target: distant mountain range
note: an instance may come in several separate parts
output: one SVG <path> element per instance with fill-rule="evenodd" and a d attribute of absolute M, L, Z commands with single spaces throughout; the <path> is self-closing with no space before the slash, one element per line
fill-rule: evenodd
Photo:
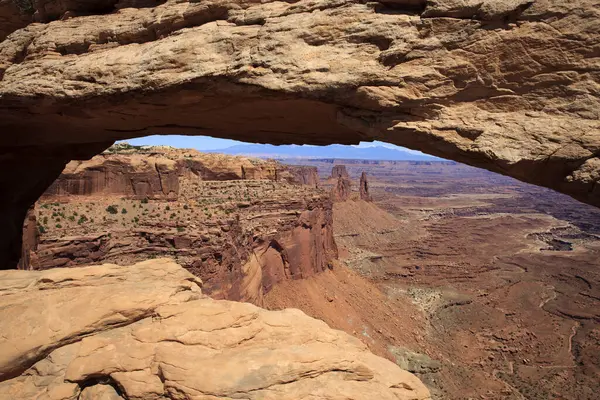
<path fill-rule="evenodd" d="M 206 152 L 222 153 L 234 155 L 244 155 L 265 158 L 329 158 L 352 159 L 383 160 L 420 161 L 427 161 L 442 160 L 439 158 L 414 152 L 380 146 L 360 147 L 345 145 L 311 146 L 287 145 L 276 146 L 274 145 L 252 144 L 242 144 L 216 150 L 210 150 Z"/>

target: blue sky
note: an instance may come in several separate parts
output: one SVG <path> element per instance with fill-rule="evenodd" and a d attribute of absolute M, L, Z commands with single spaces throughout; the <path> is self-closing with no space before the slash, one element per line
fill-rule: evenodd
<path fill-rule="evenodd" d="M 131 145 L 167 145 L 178 148 L 193 148 L 201 151 L 221 149 L 244 143 L 239 141 L 215 138 L 207 136 L 193 136 L 171 135 L 155 135 L 127 140 Z M 410 152 L 421 153 L 416 151 L 382 142 L 361 142 L 357 147 L 383 146 L 390 148 L 394 148 Z"/>

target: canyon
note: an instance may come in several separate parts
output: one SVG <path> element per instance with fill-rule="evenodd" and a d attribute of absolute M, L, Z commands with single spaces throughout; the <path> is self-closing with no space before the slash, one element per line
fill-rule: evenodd
<path fill-rule="evenodd" d="M 596 0 L 428 1 L 250 0 L 94 0 L 88 1 L 0 0 L 0 269 L 40 269 L 2 272 L 0 394 L 10 398 L 84 399 L 89 398 L 297 398 L 301 397 L 418 399 L 437 398 L 593 398 L 598 391 L 598 335 L 597 211 L 554 193 L 452 163 L 413 164 L 344 162 L 348 175 L 331 179 L 332 162 L 316 163 L 322 183 L 311 168 L 197 155 L 101 154 L 118 140 L 157 134 L 203 135 L 272 144 L 351 144 L 379 139 L 553 189 L 596 207 L 600 205 L 600 6 Z M 226 298 L 252 302 L 270 309 L 297 307 L 356 337 L 347 336 L 295 311 L 264 311 L 246 303 L 229 303 Z M 272 351 L 286 354 L 273 360 Z"/>
<path fill-rule="evenodd" d="M 333 166 L 343 164 L 352 183 L 350 201 L 334 203 L 334 232 L 341 262 L 371 284 L 370 293 L 379 293 L 378 301 L 397 308 L 389 314 L 369 303 L 364 314 L 376 314 L 356 333 L 377 352 L 387 351 L 404 368 L 416 374 L 431 390 L 433 398 L 446 399 L 480 398 L 493 399 L 594 399 L 599 388 L 600 311 L 600 211 L 557 193 L 453 162 L 419 162 L 312 159 L 293 161 L 317 166 L 321 177 L 328 178 Z M 373 203 L 360 201 L 360 177 L 365 173 L 369 178 L 369 188 Z M 301 304 L 296 307 L 308 311 L 326 307 L 327 301 L 314 300 L 312 304 Z M 344 290 L 323 285 L 328 297 L 343 297 Z M 332 326 L 344 326 L 324 311 L 314 311 Z M 408 334 L 400 335 L 390 322 L 397 315 Z M 334 187 L 333 180 L 322 184 Z M 295 306 L 290 298 L 285 305 Z"/>
<path fill-rule="evenodd" d="M 332 205 L 327 194 L 318 188 L 316 168 L 308 166 L 289 166 L 263 160 L 202 153 L 193 150 L 161 148 L 139 149 L 115 146 L 86 162 L 72 162 L 41 198 L 35 212 L 40 232 L 35 248 L 29 251 L 29 265 L 24 269 L 40 269 L 77 266 L 100 262 L 108 262 L 126 265 L 152 258 L 170 257 L 204 281 L 203 291 L 214 298 L 250 301 L 260 306 L 265 292 L 280 280 L 305 278 L 328 268 L 338 255 L 333 236 Z"/>
<path fill-rule="evenodd" d="M 120 145 L 86 162 L 72 162 L 36 204 L 32 219 L 42 233 L 37 235 L 36 249 L 29 251 L 29 269 L 51 271 L 56 267 L 80 268 L 86 265 L 107 262 L 127 266 L 149 259 L 169 257 L 202 282 L 202 292 L 213 299 L 249 302 L 269 310 L 297 309 L 357 338 L 371 352 L 418 376 L 435 399 L 485 398 L 490 399 L 593 399 L 597 389 L 599 337 L 599 287 L 600 212 L 560 194 L 449 161 L 415 162 L 315 159 L 293 159 L 294 166 L 278 161 L 200 153 L 193 150 Z M 155 184 L 166 170 L 171 181 L 168 193 Z M 136 193 L 131 187 L 157 188 Z"/>
<path fill-rule="evenodd" d="M 98 400 L 147 399 L 296 399 L 305 397 L 371 399 L 373 395 L 386 400 L 426 400 L 430 398 L 427 390 L 418 379 L 389 361 L 375 356 L 358 340 L 296 310 L 268 311 L 247 303 L 212 300 L 202 293 L 200 280 L 170 260 L 156 259 L 125 267 L 110 264 L 39 271 L 0 271 L 0 330 L 0 397 L 7 399 Z"/>

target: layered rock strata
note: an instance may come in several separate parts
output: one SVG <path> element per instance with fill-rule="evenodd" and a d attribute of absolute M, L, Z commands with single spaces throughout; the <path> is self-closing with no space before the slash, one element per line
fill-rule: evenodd
<path fill-rule="evenodd" d="M 333 179 L 344 178 L 349 179 L 349 175 L 345 166 L 346 165 L 335 165 L 332 167 L 331 176 L 329 176 Z"/>
<path fill-rule="evenodd" d="M 365 171 L 364 170 L 361 174 L 360 178 L 359 187 L 359 191 L 360 199 L 366 201 L 372 201 L 372 198 L 369 189 L 368 179 Z"/>
<path fill-rule="evenodd" d="M 40 236 L 39 244 L 31 256 L 30 267 L 34 269 L 88 265 L 92 263 L 111 262 L 126 265 L 153 257 L 171 256 L 205 282 L 205 292 L 215 298 L 248 301 L 261 305 L 264 295 L 278 282 L 289 279 L 302 279 L 326 270 L 337 256 L 337 248 L 333 237 L 332 204 L 327 193 L 309 184 L 289 184 L 298 180 L 298 170 L 308 173 L 299 175 L 313 179 L 317 169 L 312 167 L 292 169 L 274 163 L 240 157 L 205 154 L 190 156 L 185 152 L 170 150 L 155 151 L 153 158 L 146 156 L 102 155 L 84 163 L 86 167 L 74 175 L 69 168 L 52 187 L 66 187 L 65 182 L 91 175 L 97 159 L 106 170 L 102 174 L 117 177 L 108 183 L 102 190 L 76 192 L 82 195 L 58 196 L 49 193 L 38 203 L 36 214 Z M 167 164 L 177 185 L 176 195 L 167 197 L 162 191 L 145 191 L 131 197 L 132 182 L 153 182 L 146 172 L 157 159 Z M 245 169 L 254 176 L 274 178 L 260 180 L 242 179 L 239 164 L 254 166 Z M 205 160 L 202 168 L 190 169 L 190 163 L 198 163 L 205 158 L 218 160 L 214 167 Z M 239 172 L 230 180 L 204 180 L 217 177 L 226 179 L 230 177 L 225 171 Z"/>

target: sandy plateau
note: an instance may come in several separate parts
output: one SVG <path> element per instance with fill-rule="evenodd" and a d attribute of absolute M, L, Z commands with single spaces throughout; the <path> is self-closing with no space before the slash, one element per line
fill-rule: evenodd
<path fill-rule="evenodd" d="M 360 339 L 376 355 L 384 357 L 421 378 L 436 399 L 593 399 L 600 388 L 600 211 L 554 192 L 453 162 L 399 162 L 344 160 L 294 160 L 295 167 L 272 161 L 155 148 L 150 150 L 122 149 L 70 167 L 38 202 L 35 213 L 39 230 L 37 248 L 29 253 L 34 270 L 105 262 L 126 265 L 156 257 L 170 257 L 204 281 L 203 292 L 216 299 L 242 300 L 273 310 L 296 308 Z"/>

